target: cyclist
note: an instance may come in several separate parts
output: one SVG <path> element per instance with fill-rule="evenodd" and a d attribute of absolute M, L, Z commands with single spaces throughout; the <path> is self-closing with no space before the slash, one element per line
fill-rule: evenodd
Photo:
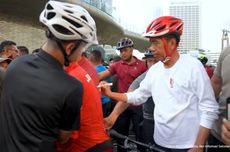
<path fill-rule="evenodd" d="M 37 54 L 33 54 L 15 59 L 9 66 L 4 79 L 1 99 L 0 104 L 0 142 L 1 152 L 33 152 L 37 151 L 42 152 L 56 152 L 56 141 L 62 143 L 66 143 L 74 130 L 78 130 L 80 126 L 80 111 L 81 107 L 83 90 L 82 85 L 79 81 L 66 73 L 63 69 L 63 65 L 69 65 L 69 56 L 71 56 L 71 60 L 76 60 L 84 45 L 88 42 L 94 41 L 93 33 L 94 29 L 91 25 L 90 20 L 85 19 L 90 15 L 82 8 L 76 5 L 54 1 L 49 1 L 40 15 L 40 21 L 46 28 L 46 35 L 48 39 Z"/>
<path fill-rule="evenodd" d="M 120 52 L 121 60 L 111 65 L 108 69 L 104 71 L 99 73 L 100 79 L 102 80 L 108 76 L 117 75 L 118 91 L 118 92 L 122 93 L 127 92 L 129 87 L 135 78 L 136 78 L 140 75 L 147 70 L 145 63 L 134 56 L 133 55 L 134 44 L 132 40 L 129 38 L 124 37 L 120 39 L 117 44 L 117 48 Z M 120 115 L 114 126 L 114 129 L 118 132 L 122 134 L 127 135 L 129 134 L 129 130 L 130 122 L 132 119 L 133 127 L 133 131 L 135 134 L 137 139 L 139 140 L 140 138 L 140 130 L 139 125 L 143 119 L 142 108 L 142 106 L 136 106 L 132 105 L 124 112 Z"/>
<path fill-rule="evenodd" d="M 83 97 L 80 121 L 80 130 L 78 131 L 74 131 L 69 141 L 65 144 L 64 145 L 58 144 L 58 152 L 86 152 L 84 151 L 91 152 L 112 152 L 112 144 L 105 130 L 104 124 L 103 123 L 103 119 L 102 106 L 101 101 L 100 94 L 97 89 L 94 82 L 88 73 L 78 64 L 77 60 L 71 62 L 70 66 L 66 67 L 66 71 L 72 76 L 78 79 L 83 85 L 83 93 L 84 91 Z"/>
<path fill-rule="evenodd" d="M 79 61 L 82 60 L 82 52 L 85 45 L 83 42 L 81 50 L 70 55 L 69 57 L 70 61 L 70 65 L 65 68 L 66 72 L 81 82 L 83 86 L 83 95 L 81 112 L 80 121 L 80 130 L 73 132 L 71 137 L 69 141 L 65 144 L 58 144 L 57 146 L 58 152 L 107 152 L 112 151 L 112 144 L 109 137 L 106 132 L 103 121 L 102 105 L 101 103 L 100 94 L 95 86 L 95 82 L 91 76 L 84 68 L 85 64 L 80 65 Z M 89 15 L 85 9 L 81 8 L 81 11 L 79 11 L 79 17 L 77 18 L 79 21 L 79 25 L 82 22 L 88 21 L 88 24 L 83 24 L 81 28 L 88 28 L 88 25 L 92 29 L 91 34 L 93 37 L 93 43 L 97 43 L 96 30 L 96 26 L 93 18 Z M 78 55 L 78 58 L 74 57 Z M 81 17 L 84 15 L 84 18 Z M 90 65 L 91 67 L 91 62 Z"/>
<path fill-rule="evenodd" d="M 101 84 L 104 94 L 119 101 L 135 104 L 141 104 L 146 101 L 151 95 L 155 104 L 154 116 L 155 126 L 154 135 L 154 139 L 157 145 L 166 151 L 174 152 L 177 151 L 183 152 L 187 151 L 191 152 L 196 151 L 202 152 L 205 143 L 213 123 L 218 117 L 218 106 L 215 100 L 214 94 L 208 77 L 201 63 L 197 60 L 188 55 L 181 55 L 176 51 L 179 43 L 183 28 L 183 24 L 181 20 L 172 16 L 162 16 L 151 22 L 146 31 L 145 37 L 149 38 L 151 44 L 150 49 L 154 51 L 154 55 L 162 62 L 158 62 L 148 70 L 145 79 L 141 82 L 140 87 L 133 92 L 131 92 L 124 94 L 112 92 L 108 86 Z"/>
<path fill-rule="evenodd" d="M 147 144 L 154 144 L 153 136 L 154 122 L 153 114 L 154 108 L 154 103 L 151 96 L 150 98 L 149 96 L 148 101 L 146 101 L 143 105 L 143 119 L 144 117 L 141 127 L 141 142 L 143 142 Z M 115 118 L 117 118 L 120 114 L 122 111 L 118 110 L 121 108 L 119 107 L 125 107 L 129 105 L 126 103 L 120 102 L 118 103 L 117 103 L 111 115 L 104 119 L 105 121 L 106 128 L 109 129 L 113 126 L 116 120 Z M 153 53 L 151 50 L 147 50 L 144 54 L 144 55 L 143 59 L 146 60 L 146 64 L 148 68 L 148 69 L 157 62 L 156 57 L 155 59 Z M 145 78 L 147 71 L 146 71 L 138 77 L 133 81 L 129 88 L 129 91 L 132 91 L 136 89 L 140 86 L 141 81 Z M 123 106 L 123 104 L 126 104 L 126 106 Z"/>
<path fill-rule="evenodd" d="M 125 37 L 120 39 L 117 44 L 117 50 L 119 50 L 121 59 L 120 61 L 113 63 L 115 64 L 110 65 L 108 69 L 104 71 L 99 73 L 100 79 L 101 80 L 110 76 L 116 75 L 118 87 L 118 92 L 122 93 L 127 92 L 129 87 L 135 78 L 136 78 L 140 75 L 147 70 L 145 63 L 134 56 L 133 55 L 134 44 L 132 40 L 129 38 Z M 122 134 L 127 135 L 129 134 L 130 122 L 132 121 L 133 126 L 132 129 L 134 133 L 137 140 L 140 140 L 140 123 L 142 122 L 143 118 L 142 110 L 142 106 L 137 106 L 131 105 L 120 115 L 115 124 L 113 127 L 116 131 Z M 122 152 L 123 150 L 119 149 L 118 150 Z"/>

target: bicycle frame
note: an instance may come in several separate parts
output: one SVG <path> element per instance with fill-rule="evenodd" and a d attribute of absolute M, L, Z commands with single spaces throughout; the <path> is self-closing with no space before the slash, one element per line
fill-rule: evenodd
<path fill-rule="evenodd" d="M 110 136 L 116 141 L 122 141 L 123 143 L 123 145 L 121 145 L 117 143 L 114 146 L 114 152 L 118 152 L 116 151 L 118 147 L 120 147 L 127 150 L 127 151 L 132 152 L 136 152 L 140 151 L 137 149 L 140 147 L 144 149 L 145 149 L 146 152 L 163 152 L 165 151 L 159 148 L 154 145 L 151 145 L 147 144 L 131 139 L 128 137 L 121 134 L 120 134 L 114 130 L 110 130 L 109 133 Z"/>

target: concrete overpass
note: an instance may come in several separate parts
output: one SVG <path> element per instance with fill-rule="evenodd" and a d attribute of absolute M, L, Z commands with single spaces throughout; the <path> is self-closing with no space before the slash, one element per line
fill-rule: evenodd
<path fill-rule="evenodd" d="M 99 44 L 103 44 L 116 45 L 117 41 L 122 37 L 129 37 L 133 40 L 135 44 L 135 48 L 141 51 L 147 49 L 149 45 L 147 39 L 145 39 L 139 35 L 131 32 L 127 32 L 118 24 L 113 20 L 113 18 L 104 12 L 80 0 L 61 0 L 63 1 L 78 4 L 86 8 L 96 21 Z M 5 17 L 6 22 L 17 22 L 21 20 L 24 22 L 19 23 L 24 25 L 31 26 L 38 29 L 41 29 L 41 25 L 38 20 L 39 15 L 43 8 L 47 0 L 1 0 L 0 9 L 0 14 L 4 15 Z M 1 22 L 1 17 L 0 20 Z M 17 31 L 20 32 L 22 31 Z"/>

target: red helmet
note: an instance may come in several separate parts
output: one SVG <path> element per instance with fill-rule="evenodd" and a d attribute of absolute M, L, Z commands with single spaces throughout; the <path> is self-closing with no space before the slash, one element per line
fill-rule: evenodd
<path fill-rule="evenodd" d="M 182 34 L 183 28 L 183 23 L 181 19 L 176 18 L 172 16 L 162 16 L 152 21 L 147 28 L 145 34 L 144 32 L 144 36 L 150 38 L 163 36 L 169 34 L 174 34 L 178 37 Z"/>

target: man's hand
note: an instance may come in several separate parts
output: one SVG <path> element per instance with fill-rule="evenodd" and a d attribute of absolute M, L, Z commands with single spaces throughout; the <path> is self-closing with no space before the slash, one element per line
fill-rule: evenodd
<path fill-rule="evenodd" d="M 204 146 L 209 134 L 210 130 L 210 129 L 200 126 L 200 127 L 197 137 L 196 141 L 194 145 L 194 147 L 187 151 L 190 152 L 203 152 Z"/>
<path fill-rule="evenodd" d="M 105 127 L 107 130 L 112 128 L 112 127 L 118 118 L 120 114 L 128 108 L 129 104 L 127 103 L 122 102 L 118 102 L 114 108 L 112 112 L 108 117 L 104 119 L 104 123 Z"/>
<path fill-rule="evenodd" d="M 203 152 L 203 145 L 201 146 L 196 146 L 193 148 L 191 149 L 187 151 L 189 152 Z"/>
<path fill-rule="evenodd" d="M 102 92 L 103 95 L 108 96 L 109 96 L 109 95 L 111 92 L 110 85 L 111 87 L 112 83 L 108 83 L 105 81 L 101 81 L 99 85 L 96 87 L 98 88 L 100 92 Z"/>
<path fill-rule="evenodd" d="M 69 139 L 71 137 L 72 131 L 69 131 L 59 130 L 59 139 L 58 140 L 60 144 L 65 144 Z"/>
<path fill-rule="evenodd" d="M 230 122 L 225 119 L 223 119 L 223 123 L 222 128 L 221 136 L 224 141 L 226 145 L 230 145 Z"/>

